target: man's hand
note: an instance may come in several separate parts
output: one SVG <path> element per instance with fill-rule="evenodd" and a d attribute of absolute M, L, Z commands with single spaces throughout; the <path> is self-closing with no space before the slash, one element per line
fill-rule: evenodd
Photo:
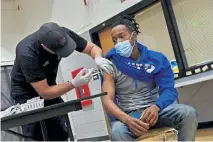
<path fill-rule="evenodd" d="M 85 68 L 81 70 L 71 82 L 72 82 L 72 83 L 75 87 L 79 87 L 80 86 L 88 83 L 92 77 L 92 74 L 94 69 L 93 68 L 91 69 L 87 69 Z"/>
<path fill-rule="evenodd" d="M 127 120 L 126 125 L 127 125 L 129 129 L 134 135 L 139 136 L 143 135 L 144 133 L 148 131 L 149 127 L 149 124 L 146 123 L 141 121 L 141 120 L 135 118 L 129 117 Z"/>
<path fill-rule="evenodd" d="M 158 116 L 159 114 L 158 113 L 160 109 L 159 108 L 157 105 L 153 105 L 145 109 L 143 113 L 142 114 L 141 120 L 144 122 L 148 123 L 150 126 L 150 127 L 154 126 L 157 122 L 158 120 Z"/>
<path fill-rule="evenodd" d="M 97 57 L 96 56 L 95 61 L 99 69 L 100 68 L 101 69 L 108 74 L 114 73 L 113 72 L 112 62 L 107 59 L 106 59 L 102 57 Z"/>

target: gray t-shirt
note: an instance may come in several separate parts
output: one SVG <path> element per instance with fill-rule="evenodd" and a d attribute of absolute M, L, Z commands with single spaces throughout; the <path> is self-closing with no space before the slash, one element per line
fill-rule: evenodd
<path fill-rule="evenodd" d="M 155 86 L 157 85 L 152 85 L 154 84 L 148 86 L 148 83 L 142 81 L 136 80 L 119 71 L 115 65 L 113 65 L 114 70 L 115 90 L 115 95 L 117 99 L 117 104 L 120 109 L 125 112 L 128 112 L 142 108 L 148 107 L 153 104 L 156 100 L 158 96 L 158 87 Z"/>

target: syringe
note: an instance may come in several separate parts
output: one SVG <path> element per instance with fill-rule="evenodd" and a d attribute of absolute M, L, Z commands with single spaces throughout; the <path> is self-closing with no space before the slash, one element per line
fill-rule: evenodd
<path fill-rule="evenodd" d="M 95 75 L 100 74 L 102 73 L 98 71 L 98 72 L 93 73 L 92 75 L 94 76 Z"/>

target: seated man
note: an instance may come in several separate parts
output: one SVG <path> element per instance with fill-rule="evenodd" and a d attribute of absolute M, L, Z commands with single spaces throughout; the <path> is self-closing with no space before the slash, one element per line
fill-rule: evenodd
<path fill-rule="evenodd" d="M 132 17 L 124 16 L 118 19 L 112 26 L 111 34 L 115 47 L 107 53 L 106 58 L 110 59 L 113 63 L 114 69 L 114 74 L 103 74 L 103 84 L 102 88 L 104 92 L 108 92 L 108 95 L 102 97 L 102 101 L 105 108 L 108 113 L 115 117 L 115 120 L 111 121 L 112 139 L 114 141 L 131 141 L 144 134 L 152 127 L 162 127 L 162 126 L 175 128 L 178 132 L 178 141 L 194 141 L 197 127 L 197 113 L 191 106 L 180 104 L 176 104 L 174 103 L 177 98 L 178 93 L 174 87 L 174 75 L 169 62 L 165 55 L 148 49 L 140 43 L 137 42 L 137 35 L 139 31 L 138 25 Z M 114 102 L 114 97 L 116 97 L 117 103 Z"/>

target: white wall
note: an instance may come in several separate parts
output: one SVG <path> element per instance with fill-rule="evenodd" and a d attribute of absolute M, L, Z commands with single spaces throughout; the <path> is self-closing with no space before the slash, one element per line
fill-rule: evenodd
<path fill-rule="evenodd" d="M 23 18 L 21 14 L 21 11 L 18 10 L 17 7 L 19 4 L 20 3 L 19 0 L 9 0 L 11 1 L 2 0 L 1 3 L 1 24 L 1 48 L 4 48 L 10 52 L 14 52 L 15 47 L 18 42 L 23 38 L 23 33 L 24 29 L 23 22 L 24 24 Z M 2 56 L 6 56 L 4 57 L 6 60 L 7 56 L 7 55 L 2 54 Z"/>
<path fill-rule="evenodd" d="M 24 34 L 25 36 L 33 32 L 34 32 L 39 29 L 40 26 L 44 23 L 50 21 L 51 17 L 53 4 L 53 0 L 20 0 L 21 10 L 21 15 L 24 21 Z"/>
<path fill-rule="evenodd" d="M 2 17 L 1 24 L 1 48 L 3 48 L 12 54 L 15 53 L 15 50 L 17 43 L 29 34 L 35 31 L 45 22 L 50 21 L 51 17 L 53 2 L 53 0 L 3 0 L 1 2 L 1 19 Z M 2 58 L 7 60 L 8 54 L 2 54 Z M 17 6 L 19 6 L 21 10 L 18 10 Z"/>
<path fill-rule="evenodd" d="M 54 0 L 52 15 L 51 20 L 56 22 L 71 29 L 72 30 L 80 34 L 90 29 L 119 13 L 132 6 L 141 1 L 142 0 L 127 0 L 121 4 L 120 0 L 87 0 L 88 2 L 88 6 L 84 6 L 83 0 Z"/>
<path fill-rule="evenodd" d="M 11 52 L 4 48 L 1 48 L 1 65 L 13 65 L 15 57 L 15 54 L 12 52 Z"/>

